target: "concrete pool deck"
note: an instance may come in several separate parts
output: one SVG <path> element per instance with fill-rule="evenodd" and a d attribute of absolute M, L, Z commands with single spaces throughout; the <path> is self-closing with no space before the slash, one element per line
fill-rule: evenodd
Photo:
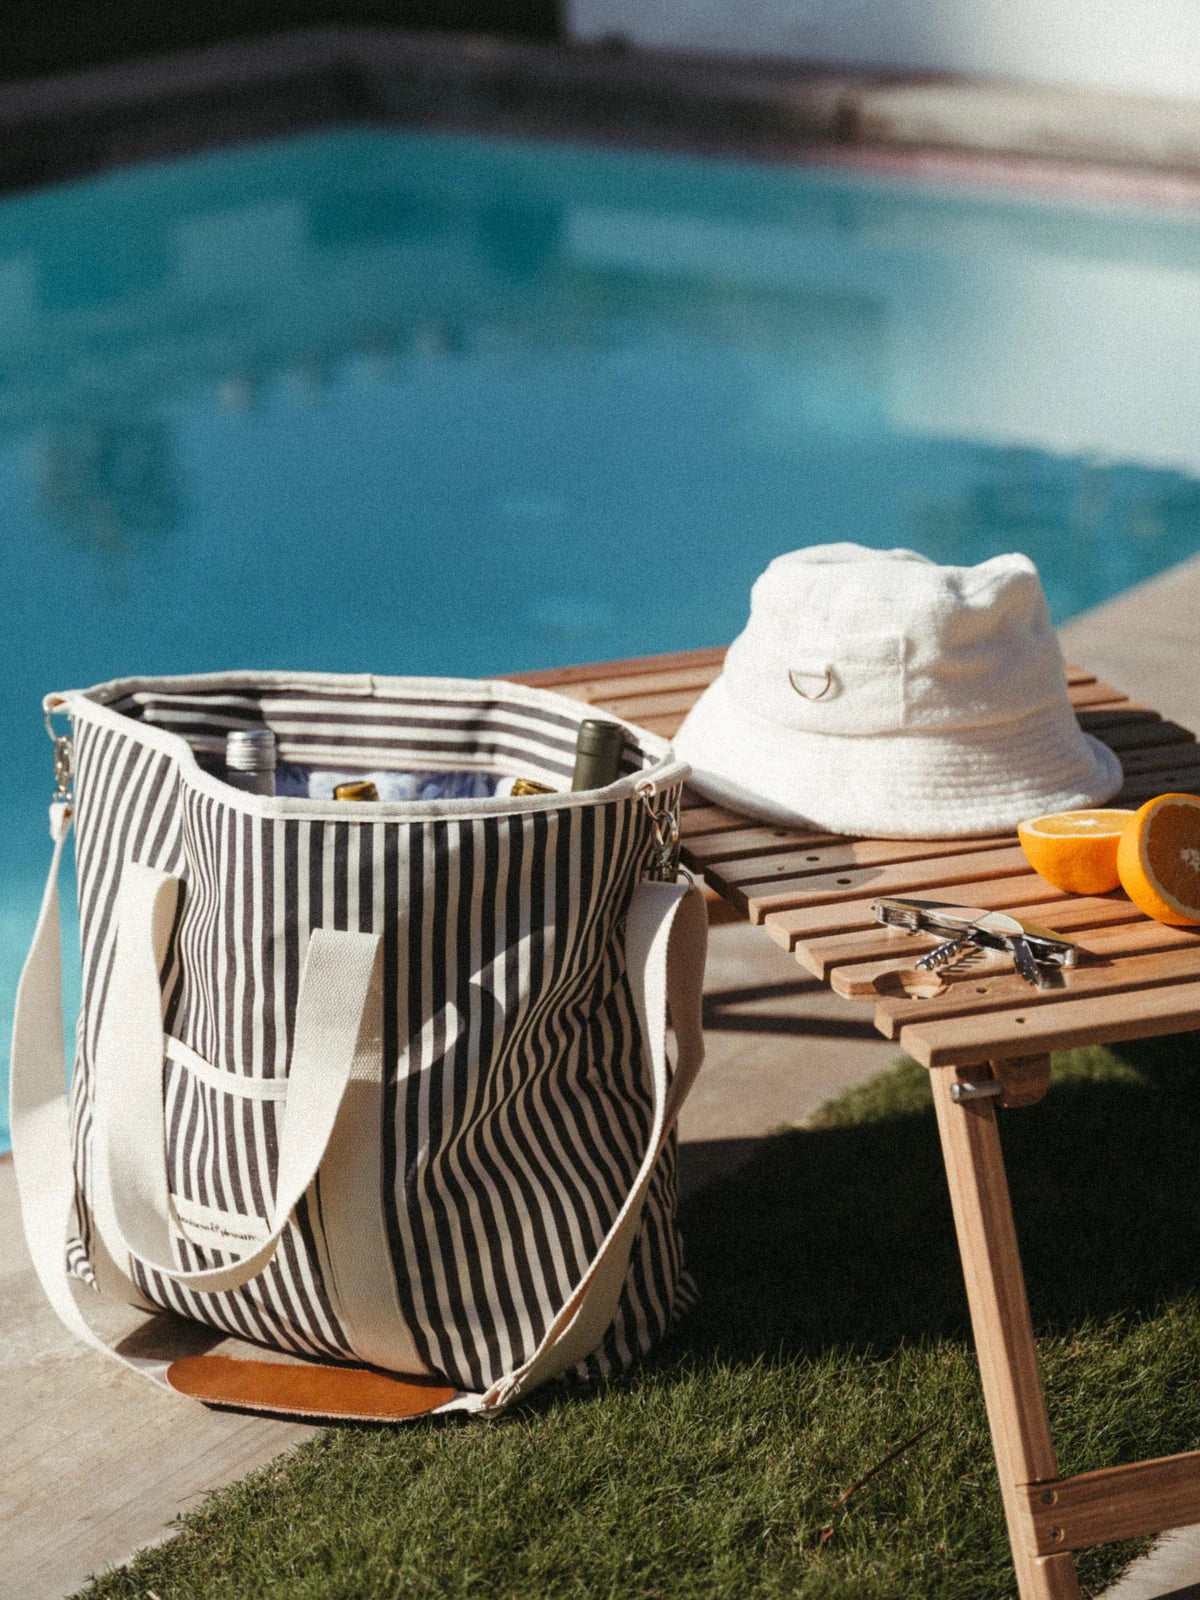
<path fill-rule="evenodd" d="M 137 1548 L 169 1536 L 173 1519 L 207 1494 L 311 1435 L 306 1425 L 214 1412 L 162 1392 L 73 1343 L 42 1299 L 21 1240 L 11 1159 L 0 1162 L 0 1411 L 7 1419 L 0 1517 L 5 1527 L 5 1561 L 0 1571 L 2 1600 L 58 1600 L 78 1589 L 88 1576 L 123 1561 Z M 895 1047 L 875 1035 L 868 1018 L 804 976 L 788 956 L 744 924 L 714 926 L 706 990 L 708 1060 L 681 1122 L 684 1185 L 692 1189 L 745 1161 L 759 1139 L 784 1123 L 802 1123 L 827 1099 L 881 1071 L 895 1055 Z M 1198 558 L 1069 623 L 1061 632 L 1066 653 L 1188 726 L 1200 720 L 1200 565 Z M 1200 1597 L 1199 1529 L 1171 1533 L 1110 1592 L 1109 1600 Z M 136 1314 L 112 1311 L 114 1329 L 140 1322 Z"/>

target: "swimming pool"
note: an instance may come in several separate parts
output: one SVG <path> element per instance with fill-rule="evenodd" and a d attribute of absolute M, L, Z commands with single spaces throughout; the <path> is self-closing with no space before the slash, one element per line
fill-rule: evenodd
<path fill-rule="evenodd" d="M 786 167 L 355 128 L 149 166 L 0 202 L 0 506 L 7 624 L 2 730 L 9 771 L 0 860 L 0 1035 L 7 1041 L 12 997 L 45 869 L 50 755 L 38 708 L 43 692 L 126 674 L 251 666 L 478 674 L 723 642 L 741 627 L 751 580 L 777 552 L 830 538 L 915 546 L 943 561 L 972 562 L 1015 547 L 1037 560 L 1058 621 L 1200 549 L 1200 221 L 1191 216 L 956 191 Z"/>

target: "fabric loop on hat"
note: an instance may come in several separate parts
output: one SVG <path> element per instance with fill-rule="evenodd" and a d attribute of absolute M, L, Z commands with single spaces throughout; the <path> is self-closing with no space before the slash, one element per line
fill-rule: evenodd
<path fill-rule="evenodd" d="M 803 698 L 810 701 L 817 701 L 831 697 L 838 692 L 832 665 L 828 664 L 818 671 L 800 668 L 788 668 L 788 678 L 793 690 Z M 816 693 L 803 686 L 797 679 L 803 679 L 821 683 Z"/>

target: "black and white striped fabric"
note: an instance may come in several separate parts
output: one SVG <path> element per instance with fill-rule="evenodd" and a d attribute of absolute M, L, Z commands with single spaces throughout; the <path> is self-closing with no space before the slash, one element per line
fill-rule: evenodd
<path fill-rule="evenodd" d="M 215 772 L 229 729 L 268 726 L 276 732 L 281 761 L 354 770 L 480 771 L 568 784 L 581 704 L 507 683 L 249 674 L 116 682 L 66 697 L 74 728 L 83 990 L 71 1108 L 79 1229 L 68 1256 L 77 1275 L 99 1274 L 102 1248 L 94 1230 L 94 1072 L 116 950 L 116 914 L 123 873 L 136 862 L 182 882 L 163 978 L 166 1048 L 162 1093 L 177 1267 L 222 1266 L 222 1244 L 262 1237 L 272 1210 L 303 957 L 314 928 L 382 935 L 383 1053 L 380 1225 L 392 1274 L 396 1369 L 443 1374 L 463 1390 L 482 1391 L 528 1359 L 605 1238 L 637 1174 L 651 1129 L 650 1087 L 624 960 L 623 918 L 653 846 L 652 818 L 638 784 L 673 805 L 685 772 L 662 740 L 630 728 L 619 782 L 593 795 L 369 804 L 252 797 L 232 790 Z M 267 1268 L 242 1287 L 221 1293 L 186 1288 L 134 1261 L 133 1279 L 146 1300 L 240 1336 L 304 1356 L 381 1360 L 355 1347 L 353 1309 L 341 1304 L 320 1177 L 295 1211 Z M 616 1319 L 582 1370 L 592 1377 L 624 1366 L 662 1335 L 689 1296 L 675 1224 L 675 1140 L 669 1140 L 655 1168 Z"/>

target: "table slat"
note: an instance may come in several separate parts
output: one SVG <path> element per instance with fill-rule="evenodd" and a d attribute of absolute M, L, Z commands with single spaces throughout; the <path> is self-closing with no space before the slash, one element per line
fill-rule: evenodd
<path fill-rule="evenodd" d="M 1124 702 L 1117 705 L 1088 707 L 1075 712 L 1076 720 L 1084 730 L 1102 738 L 1108 726 L 1122 727 L 1164 721 L 1161 713 L 1133 702 Z"/>
<path fill-rule="evenodd" d="M 739 887 L 749 892 L 756 886 L 790 885 L 798 880 L 845 868 L 888 865 L 922 861 L 948 863 L 953 857 L 964 857 L 1011 846 L 1011 835 L 939 841 L 909 840 L 844 839 L 834 844 L 782 851 L 781 855 L 718 863 L 721 880 L 725 885 Z"/>
<path fill-rule="evenodd" d="M 1084 729 L 1099 738 L 1120 756 L 1125 751 L 1160 745 L 1179 745 L 1195 743 L 1195 735 L 1177 724 L 1160 718 L 1145 720 L 1136 713 L 1132 713 L 1129 720 L 1111 720 L 1103 725 L 1093 725 L 1081 715 L 1079 720 Z"/>
<path fill-rule="evenodd" d="M 816 832 L 805 834 L 781 828 L 744 828 L 726 829 L 696 837 L 690 833 L 686 835 L 686 849 L 690 864 L 701 870 L 708 865 L 724 861 L 749 861 L 816 845 L 845 845 L 845 836 Z"/>
<path fill-rule="evenodd" d="M 646 727 L 647 719 L 673 715 L 681 721 L 698 698 L 699 688 L 658 690 L 651 688 L 640 694 L 610 694 L 605 685 L 591 685 L 590 703 L 608 710 L 627 721 Z"/>
<path fill-rule="evenodd" d="M 643 715 L 638 718 L 638 726 L 667 740 L 673 739 L 684 719 L 684 713 L 675 712 L 664 715 Z M 592 702 L 599 709 L 616 710 L 602 701 Z"/>
<path fill-rule="evenodd" d="M 1200 980 L 1200 952 L 1195 939 L 1179 938 L 1179 931 L 1144 922 L 1113 930 L 1107 943 L 1101 934 L 1080 934 L 1077 943 L 1098 958 L 1062 975 L 1062 988 L 1035 989 L 1009 968 L 953 978 L 943 993 L 927 1000 L 910 1000 L 896 995 L 878 999 L 874 1021 L 885 1037 L 896 1038 L 904 1027 L 951 1018 L 960 1020 L 989 1012 L 1043 1007 L 1090 995 L 1098 995 L 1189 979 Z M 867 969 L 855 968 L 856 980 L 862 982 Z"/>
<path fill-rule="evenodd" d="M 899 1041 L 903 1049 L 928 1068 L 948 1065 L 973 1066 L 994 1058 L 1031 1055 L 1096 1043 L 1120 1041 L 1200 1028 L 1200 981 L 1187 981 L 1137 989 L 1136 1004 L 1127 992 L 1065 1000 L 1043 1007 L 1032 1006 L 964 1018 L 909 1026 L 900 1031 Z"/>
<path fill-rule="evenodd" d="M 1190 769 L 1182 772 L 1157 774 L 1131 780 L 1113 799 L 1111 804 L 1122 809 L 1137 809 L 1148 800 L 1169 793 L 1182 793 L 1194 795 L 1200 792 L 1200 769 Z"/>
<path fill-rule="evenodd" d="M 748 819 L 742 814 L 734 813 L 718 807 L 706 805 L 687 807 L 686 800 L 680 815 L 680 827 L 685 849 L 689 849 L 700 839 L 716 833 L 728 833 L 745 829 Z"/>
<path fill-rule="evenodd" d="M 1175 771 L 1182 772 L 1200 768 L 1200 743 L 1185 743 L 1179 745 L 1127 751 L 1122 759 L 1122 766 L 1127 777 L 1143 774 Z"/>
<path fill-rule="evenodd" d="M 1124 720 L 1161 720 L 1162 714 L 1153 708 L 1122 695 L 1117 699 L 1089 703 L 1076 709 L 1077 720 L 1085 716 L 1103 719 L 1106 715 L 1119 713 Z"/>
<path fill-rule="evenodd" d="M 1068 692 L 1072 706 L 1078 709 L 1096 705 L 1119 705 L 1128 702 L 1129 697 L 1111 686 L 1100 682 L 1094 682 L 1069 686 Z"/>
<path fill-rule="evenodd" d="M 725 867 L 716 867 L 709 875 L 716 888 L 746 907 L 750 920 L 760 924 L 768 913 L 814 906 L 827 901 L 853 900 L 865 895 L 921 894 L 945 887 L 1030 872 L 1028 862 L 1018 845 L 1002 849 L 988 849 L 972 854 L 955 853 L 940 859 L 915 860 L 908 863 L 834 871 L 773 886 L 770 894 L 759 888 L 749 892 L 724 878 Z"/>
<path fill-rule="evenodd" d="M 558 691 L 579 699 L 590 701 L 604 700 L 615 703 L 625 698 L 641 698 L 650 696 L 688 692 L 687 709 L 699 695 L 720 673 L 720 664 L 607 677 L 601 677 L 579 680 L 558 687 Z"/>
<path fill-rule="evenodd" d="M 677 670 L 701 666 L 720 668 L 728 646 L 718 646 L 679 652 L 628 658 L 607 662 L 573 665 L 516 673 L 494 674 L 500 681 L 511 681 L 538 687 L 559 688 L 564 685 Z"/>
<path fill-rule="evenodd" d="M 877 927 L 873 913 L 875 895 L 851 901 L 838 901 L 768 913 L 762 922 L 769 937 L 786 949 L 794 951 L 801 942 L 813 938 Z M 1033 906 L 1062 900 L 1065 896 L 1031 871 L 1021 875 L 984 882 L 972 883 L 969 896 L 972 906 L 988 909 L 1006 909 L 1015 905 Z M 931 898 L 946 899 L 951 897 L 933 894 Z"/>

